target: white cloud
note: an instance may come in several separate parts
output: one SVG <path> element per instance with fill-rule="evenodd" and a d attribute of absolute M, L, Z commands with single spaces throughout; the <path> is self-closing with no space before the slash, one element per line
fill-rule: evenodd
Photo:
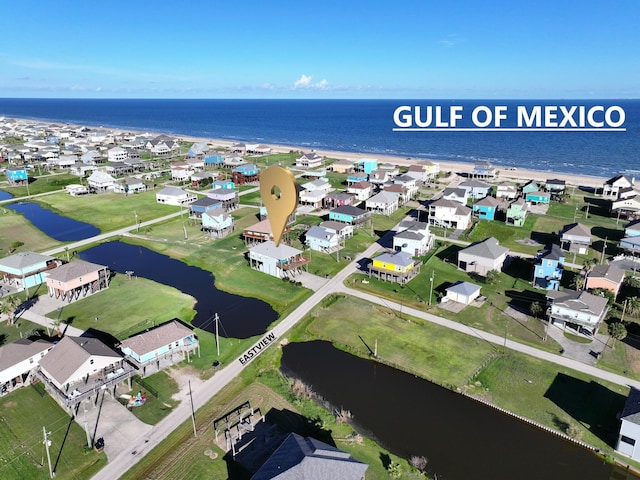
<path fill-rule="evenodd" d="M 329 84 L 325 78 L 320 81 L 312 84 L 313 77 L 309 75 L 302 74 L 300 78 L 294 82 L 293 89 L 315 89 L 324 90 L 328 88 Z"/>
<path fill-rule="evenodd" d="M 465 39 L 456 34 L 450 34 L 445 38 L 438 41 L 438 44 L 446 48 L 450 48 L 455 46 L 465 41 Z"/>

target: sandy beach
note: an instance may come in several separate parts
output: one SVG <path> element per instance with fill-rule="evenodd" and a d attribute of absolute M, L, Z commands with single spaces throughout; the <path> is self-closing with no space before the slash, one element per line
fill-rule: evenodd
<path fill-rule="evenodd" d="M 458 162 L 433 158 L 404 157 L 366 153 L 348 152 L 319 149 L 313 149 L 317 154 L 327 158 L 336 159 L 358 160 L 365 158 L 375 158 L 381 163 L 389 163 L 401 166 L 406 166 L 427 161 L 437 162 L 440 166 L 441 171 L 465 174 L 472 173 L 474 164 L 466 162 Z M 564 180 L 567 185 L 600 188 L 607 178 L 585 175 L 579 175 L 529 169 L 520 166 L 515 170 L 495 166 L 498 172 L 497 180 L 523 183 L 532 180 L 545 181 L 549 179 L 557 179 Z M 204 142 L 211 146 L 227 149 L 239 141 L 214 138 L 199 137 L 173 133 L 153 132 L 155 131 L 99 127 L 90 127 L 93 131 L 125 133 L 133 133 L 143 135 L 170 135 L 187 142 Z M 287 153 L 293 150 L 308 153 L 311 149 L 299 146 L 254 142 L 268 145 L 274 153 Z M 39 124 L 46 123 L 77 128 L 83 127 L 83 125 L 55 122 L 39 122 L 34 120 L 17 118 L 10 119 L 22 123 Z"/>
<path fill-rule="evenodd" d="M 375 158 L 381 163 L 389 163 L 401 166 L 407 166 L 426 161 L 436 162 L 441 166 L 441 171 L 468 174 L 472 172 L 474 164 L 466 162 L 457 162 L 432 158 L 403 157 L 365 153 L 345 152 L 331 150 L 313 149 L 317 154 L 328 158 L 337 159 L 357 160 L 367 158 Z M 568 185 L 600 188 L 607 179 L 602 177 L 541 171 L 519 167 L 515 170 L 502 169 L 497 165 L 499 173 L 497 177 L 501 180 L 510 181 L 521 183 L 531 180 L 545 181 L 549 179 L 557 179 L 564 180 Z M 179 136 L 186 141 L 205 142 L 215 147 L 229 148 L 234 144 L 240 142 L 221 139 L 216 139 L 186 136 Z M 267 144 L 276 153 L 287 153 L 293 150 L 309 153 L 311 149 L 291 145 Z"/>

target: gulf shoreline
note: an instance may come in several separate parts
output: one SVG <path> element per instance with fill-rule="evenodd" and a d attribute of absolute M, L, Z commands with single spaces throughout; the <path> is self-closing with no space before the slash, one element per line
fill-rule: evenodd
<path fill-rule="evenodd" d="M 266 145 L 272 149 L 272 153 L 288 153 L 292 151 L 300 151 L 306 153 L 313 151 L 319 155 L 336 160 L 357 160 L 367 158 L 375 158 L 381 163 L 389 163 L 405 167 L 414 164 L 429 161 L 440 164 L 440 171 L 470 175 L 473 171 L 474 164 L 469 162 L 420 157 L 408 157 L 393 155 L 343 151 L 328 149 L 317 149 L 311 148 L 307 145 L 288 145 L 273 143 L 263 140 L 250 143 L 258 143 Z M 499 173 L 495 176 L 498 181 L 510 181 L 520 183 L 534 180 L 543 182 L 550 179 L 564 180 L 570 186 L 582 187 L 598 189 L 605 183 L 606 177 L 537 170 L 528 168 L 494 165 Z M 9 119 L 29 124 L 46 123 L 59 126 L 67 126 L 73 128 L 89 128 L 97 132 L 122 133 L 132 133 L 142 135 L 164 135 L 173 136 L 188 142 L 203 142 L 215 148 L 228 148 L 237 143 L 246 143 L 246 141 L 197 136 L 169 131 L 131 129 L 126 127 L 86 125 L 42 119 L 4 116 L 3 120 Z"/>

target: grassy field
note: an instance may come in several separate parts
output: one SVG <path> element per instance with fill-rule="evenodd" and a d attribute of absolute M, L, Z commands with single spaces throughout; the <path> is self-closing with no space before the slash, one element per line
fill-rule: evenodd
<path fill-rule="evenodd" d="M 61 244 L 60 242 L 46 235 L 40 230 L 32 225 L 25 217 L 7 208 L 0 206 L 0 257 L 4 257 L 14 253 L 28 251 L 40 251 L 47 250 Z M 10 252 L 12 245 L 16 242 L 21 242 L 23 245 Z"/>
<path fill-rule="evenodd" d="M 22 197 L 59 190 L 63 190 L 67 185 L 74 184 L 80 184 L 80 177 L 66 173 L 63 174 L 46 175 L 35 178 L 30 178 L 29 186 L 4 186 L 3 188 L 17 198 Z M 29 173 L 32 175 L 33 171 Z"/>
<path fill-rule="evenodd" d="M 551 339 L 544 341 L 544 324 L 532 318 L 526 321 L 519 321 L 502 313 L 509 305 L 527 311 L 532 301 L 545 302 L 544 295 L 532 287 L 528 279 L 531 269 L 530 263 L 522 259 L 515 259 L 508 268 L 498 276 L 498 280 L 493 284 L 487 284 L 458 269 L 456 265 L 457 252 L 462 246 L 441 246 L 421 267 L 421 272 L 405 286 L 366 277 L 361 274 L 354 274 L 346 281 L 349 286 L 420 309 L 426 309 L 437 315 L 502 336 L 506 334 L 508 338 L 556 353 L 561 347 Z M 453 313 L 436 305 L 438 297 L 445 294 L 445 289 L 459 280 L 481 285 L 481 294 L 490 299 L 480 307 L 469 306 L 458 313 Z M 432 273 L 434 278 L 431 306 L 429 308 L 430 281 Z M 366 278 L 367 283 L 361 282 Z"/>
<path fill-rule="evenodd" d="M 59 319 L 83 330 L 94 329 L 106 332 L 121 340 L 150 327 L 177 318 L 189 322 L 195 313 L 191 308 L 195 299 L 173 288 L 142 278 L 127 279 L 125 275 L 116 274 L 108 289 L 75 302 L 49 313 L 48 317 L 55 320 Z"/>
<path fill-rule="evenodd" d="M 179 207 L 159 204 L 155 202 L 155 191 L 148 191 L 143 193 L 126 196 L 122 194 L 108 193 L 75 197 L 62 193 L 38 198 L 38 203 L 59 213 L 74 219 L 92 224 L 106 232 L 136 224 L 136 219 L 142 222 L 173 213 L 179 211 Z"/>
<path fill-rule="evenodd" d="M 21 338 L 27 338 L 33 335 L 37 335 L 39 331 L 44 333 L 44 327 L 26 320 L 18 318 L 14 325 L 10 325 L 5 321 L 0 322 L 0 346 L 6 345 L 15 341 Z"/>
<path fill-rule="evenodd" d="M 56 465 L 55 471 L 57 479 L 70 479 L 89 478 L 106 464 L 106 455 L 96 453 L 92 450 L 85 451 L 86 435 L 82 428 L 69 417 L 68 413 L 61 409 L 55 401 L 40 388 L 26 387 L 0 398 L 0 478 L 6 480 L 49 479 L 48 467 L 43 444 L 43 425 L 50 433 L 51 445 L 50 449 L 52 465 Z"/>

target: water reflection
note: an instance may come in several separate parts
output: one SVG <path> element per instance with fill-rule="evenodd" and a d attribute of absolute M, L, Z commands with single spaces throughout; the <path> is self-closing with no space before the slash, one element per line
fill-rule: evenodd
<path fill-rule="evenodd" d="M 128 271 L 133 271 L 135 276 L 147 278 L 160 283 L 174 287 L 198 300 L 196 306 L 197 314 L 192 322 L 194 326 L 213 332 L 215 327 L 212 317 L 217 312 L 220 318 L 219 331 L 220 336 L 236 338 L 247 338 L 264 333 L 269 325 L 277 319 L 277 314 L 269 304 L 258 299 L 236 295 L 218 290 L 214 284 L 214 277 L 212 273 L 143 247 L 128 244 L 117 241 L 102 244 L 80 253 L 80 257 L 85 260 L 109 266 L 111 270 L 124 274 Z M 135 294 L 134 287 L 131 294 Z"/>
<path fill-rule="evenodd" d="M 430 474 L 437 474 L 437 479 L 546 480 L 573 480 L 622 478 L 598 457 L 585 449 L 497 411 L 473 400 L 411 375 L 375 362 L 353 356 L 334 348 L 329 342 L 292 343 L 283 348 L 282 370 L 301 379 L 333 406 L 351 411 L 356 425 L 361 432 L 377 441 L 391 451 L 405 458 L 415 455 L 428 457 Z"/>
<path fill-rule="evenodd" d="M 65 242 L 82 240 L 100 234 L 100 230 L 93 225 L 66 217 L 41 207 L 39 204 L 30 202 L 21 202 L 7 205 L 7 208 L 11 209 L 23 215 L 36 227 L 49 236 L 59 241 Z"/>

